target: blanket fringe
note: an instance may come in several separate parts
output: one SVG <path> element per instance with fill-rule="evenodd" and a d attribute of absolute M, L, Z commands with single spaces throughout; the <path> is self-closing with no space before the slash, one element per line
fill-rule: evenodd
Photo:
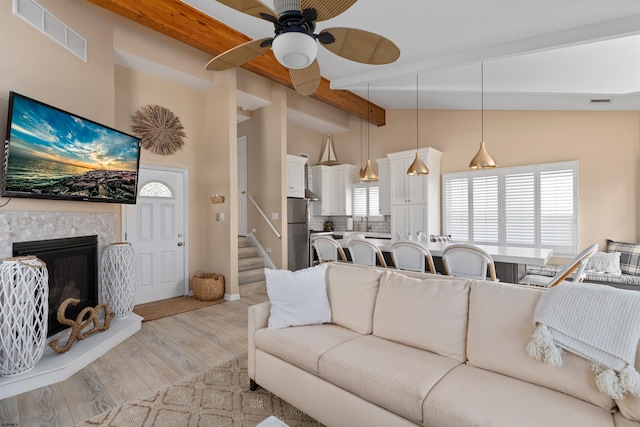
<path fill-rule="evenodd" d="M 596 384 L 599 390 L 615 399 L 624 399 L 625 394 L 632 394 L 633 396 L 640 397 L 640 375 L 632 365 L 627 365 L 620 373 L 616 373 L 613 369 L 608 368 L 600 364 L 592 363 L 592 369 L 596 375 Z"/>
<path fill-rule="evenodd" d="M 608 368 L 603 365 L 595 363 L 592 363 L 592 369 L 595 373 L 595 381 L 599 390 L 615 399 L 620 399 L 624 398 L 624 393 L 620 378 L 613 369 Z"/>
<path fill-rule="evenodd" d="M 562 366 L 562 349 L 557 346 L 554 342 L 551 333 L 545 324 L 538 324 L 527 347 L 527 351 L 530 356 L 552 367 L 558 367 Z"/>
<path fill-rule="evenodd" d="M 620 373 L 621 385 L 625 393 L 629 393 L 636 397 L 640 397 L 640 375 L 637 371 L 633 365 L 627 365 Z"/>

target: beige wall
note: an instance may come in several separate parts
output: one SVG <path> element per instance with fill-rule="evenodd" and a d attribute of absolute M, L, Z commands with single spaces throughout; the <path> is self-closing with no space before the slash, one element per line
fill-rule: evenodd
<path fill-rule="evenodd" d="M 205 72 L 203 65 L 210 59 L 209 55 L 123 19 L 81 0 L 40 0 L 41 4 L 87 39 L 89 62 L 84 62 L 12 14 L 10 1 L 0 2 L 0 128 L 5 129 L 8 92 L 12 90 L 127 132 L 130 128 L 130 114 L 146 103 L 158 103 L 174 111 L 184 123 L 188 137 L 186 148 L 172 156 L 159 156 L 143 151 L 141 163 L 189 169 L 190 274 L 197 269 L 218 271 L 227 277 L 232 294 L 237 288 L 237 256 L 235 144 L 238 135 L 248 135 L 249 191 L 254 194 L 267 214 L 278 213 L 280 218 L 272 222 L 285 238 L 286 202 L 284 190 L 286 183 L 285 153 L 308 153 L 311 165 L 317 162 L 325 135 L 286 123 L 286 107 L 301 109 L 345 127 L 344 115 L 312 99 L 292 96 L 291 91 L 242 70 L 219 73 Z M 640 241 L 638 185 L 640 181 L 640 112 L 577 112 L 485 111 L 485 141 L 501 167 L 577 159 L 580 163 L 580 248 L 594 241 L 603 244 L 606 238 Z M 480 142 L 480 111 L 420 111 L 420 147 L 431 146 L 443 152 L 442 172 L 465 171 Z M 376 159 L 389 152 L 415 148 L 415 110 L 387 111 L 387 126 L 371 129 L 369 158 Z M 200 89 L 115 65 L 115 49 L 128 52 L 212 85 Z M 120 219 L 120 206 L 113 204 L 14 199 L 3 210 L 113 212 Z M 340 162 L 360 165 L 362 140 L 366 156 L 367 142 L 366 131 L 362 134 L 359 118 L 349 117 L 347 131 L 333 135 L 335 149 Z M 253 118 L 236 128 L 234 117 L 237 105 L 235 94 L 236 78 L 244 90 L 271 97 L 270 105 L 254 112 Z M 285 266 L 286 239 L 276 239 L 249 206 L 249 229 L 256 227 L 263 246 L 272 248 L 272 260 L 279 266 Z M 212 206 L 206 197 L 211 191 L 226 195 L 228 203 Z M 226 222 L 215 222 L 217 212 L 225 212 Z"/>
<path fill-rule="evenodd" d="M 500 167 L 579 160 L 579 244 L 581 249 L 596 241 L 604 251 L 607 238 L 634 242 L 640 240 L 638 221 L 638 189 L 640 181 L 640 113 L 636 111 L 625 112 L 547 111 L 485 111 L 485 140 L 488 149 Z M 481 138 L 480 111 L 457 111 L 425 110 L 420 112 L 420 147 L 431 146 L 443 152 L 442 173 L 467 170 L 468 164 L 477 151 Z M 387 125 L 371 130 L 371 159 L 382 157 L 385 153 L 415 148 L 416 140 L 415 110 L 387 110 Z M 360 123 L 353 119 L 349 132 L 335 136 L 337 147 L 351 147 L 341 152 L 340 162 L 359 165 Z M 364 149 L 366 154 L 366 129 Z"/>
<path fill-rule="evenodd" d="M 40 0 L 40 4 L 70 26 L 87 40 L 89 63 L 85 62 L 13 14 L 11 1 L 0 1 L 0 130 L 5 132 L 9 91 L 14 91 L 109 126 L 114 126 L 114 100 L 115 96 L 112 39 L 112 26 L 109 14 L 83 1 L 73 0 L 63 2 L 54 0 Z M 120 204 L 24 199 L 14 198 L 2 209 L 21 211 L 100 212 L 116 213 L 119 222 Z M 8 200 L 2 198 L 2 204 Z"/>

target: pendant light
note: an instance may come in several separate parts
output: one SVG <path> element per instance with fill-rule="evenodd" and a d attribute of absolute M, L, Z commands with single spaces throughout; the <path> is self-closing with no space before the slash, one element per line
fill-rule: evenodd
<path fill-rule="evenodd" d="M 416 75 L 416 155 L 415 159 L 408 169 L 407 171 L 407 175 L 412 176 L 426 175 L 429 174 L 429 170 L 420 157 L 418 145 L 419 139 L 419 135 L 418 131 L 419 127 L 419 95 L 418 75 Z"/>
<path fill-rule="evenodd" d="M 487 152 L 484 140 L 484 92 L 483 87 L 484 83 L 483 70 L 483 63 L 481 63 L 481 133 L 482 139 L 480 144 L 480 148 L 478 152 L 472 160 L 469 165 L 469 169 L 475 170 L 479 170 L 493 168 L 497 167 L 496 163 L 492 156 Z"/>
<path fill-rule="evenodd" d="M 367 107 L 368 105 L 367 118 L 367 163 L 362 176 L 362 181 L 367 181 L 369 182 L 374 181 L 378 181 L 378 176 L 373 167 L 370 158 L 370 106 L 369 87 L 369 83 L 367 83 Z"/>

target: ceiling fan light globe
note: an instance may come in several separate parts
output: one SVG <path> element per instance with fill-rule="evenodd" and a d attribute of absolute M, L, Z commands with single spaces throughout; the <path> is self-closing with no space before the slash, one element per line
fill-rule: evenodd
<path fill-rule="evenodd" d="M 290 69 L 300 69 L 308 67 L 316 58 L 318 50 L 318 45 L 316 40 L 312 37 L 304 33 L 294 32 L 288 32 L 277 35 L 273 41 L 272 48 L 275 56 L 279 63 Z"/>

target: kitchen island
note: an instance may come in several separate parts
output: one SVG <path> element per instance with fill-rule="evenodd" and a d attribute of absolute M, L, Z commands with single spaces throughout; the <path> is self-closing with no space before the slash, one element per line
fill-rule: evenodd
<path fill-rule="evenodd" d="M 521 278 L 525 275 L 526 264 L 540 265 L 544 265 L 549 261 L 553 254 L 552 249 L 514 247 L 508 246 L 476 245 L 489 253 L 492 257 L 495 263 L 497 276 L 501 281 L 509 283 L 518 283 Z M 444 250 L 449 244 L 440 242 L 421 242 L 431 253 L 438 272 L 444 273 L 441 257 Z M 364 238 L 380 248 L 383 253 L 389 253 L 391 245 L 394 241 L 386 239 Z M 338 239 L 342 247 L 348 249 L 350 238 Z"/>

